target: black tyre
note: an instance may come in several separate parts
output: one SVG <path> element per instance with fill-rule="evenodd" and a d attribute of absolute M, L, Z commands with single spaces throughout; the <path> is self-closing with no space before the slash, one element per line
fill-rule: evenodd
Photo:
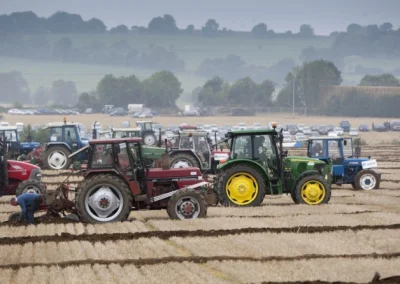
<path fill-rule="evenodd" d="M 39 194 L 43 194 L 42 195 L 46 193 L 46 189 L 42 183 L 36 180 L 32 179 L 28 180 L 26 180 L 20 183 L 16 190 L 16 196 L 19 196 L 25 193 L 32 192 Z"/>
<path fill-rule="evenodd" d="M 193 155 L 194 154 L 186 153 L 178 153 L 180 152 L 173 154 L 170 157 L 170 167 L 173 168 L 181 168 L 194 167 L 201 168 L 200 164 L 199 163 Z"/>
<path fill-rule="evenodd" d="M 182 189 L 173 194 L 169 200 L 167 210 L 168 215 L 172 219 L 181 220 L 188 219 L 205 218 L 207 215 L 207 205 L 205 201 L 203 196 L 198 192 L 193 189 Z"/>
<path fill-rule="evenodd" d="M 220 172 L 217 190 L 220 203 L 225 206 L 258 206 L 263 202 L 266 192 L 266 183 L 261 173 L 257 169 L 250 165 L 236 165 Z"/>
<path fill-rule="evenodd" d="M 44 164 L 47 169 L 60 170 L 69 168 L 71 163 L 71 159 L 68 158 L 68 155 L 70 155 L 70 151 L 65 147 L 61 146 L 51 146 L 45 151 L 44 156 Z"/>
<path fill-rule="evenodd" d="M 144 134 L 143 139 L 144 144 L 150 146 L 156 145 L 157 141 L 156 137 L 155 135 L 151 133 L 146 133 L 148 134 Z"/>
<path fill-rule="evenodd" d="M 14 223 L 18 222 L 20 221 L 22 216 L 22 212 L 14 212 L 10 214 L 8 218 L 8 221 Z"/>
<path fill-rule="evenodd" d="M 130 213 L 133 203 L 133 198 L 130 190 L 126 183 L 123 180 L 116 176 L 111 174 L 99 174 L 90 177 L 83 182 L 76 195 L 76 206 L 78 215 L 81 221 L 91 223 L 99 223 L 108 222 L 123 221 L 127 219 Z"/>
<path fill-rule="evenodd" d="M 304 177 L 298 182 L 294 191 L 292 194 L 294 194 L 294 198 L 292 198 L 296 204 L 304 204 L 315 205 L 327 203 L 329 202 L 331 195 L 331 189 L 329 185 L 326 180 L 322 177 L 317 175 L 308 176 Z"/>
<path fill-rule="evenodd" d="M 351 184 L 353 189 L 357 189 L 355 182 L 352 182 Z"/>
<path fill-rule="evenodd" d="M 365 170 L 361 170 L 356 176 L 354 181 L 355 187 L 355 189 L 362 190 L 368 190 L 379 189 L 380 185 L 380 177 L 376 172 L 372 170 L 367 169 Z"/>

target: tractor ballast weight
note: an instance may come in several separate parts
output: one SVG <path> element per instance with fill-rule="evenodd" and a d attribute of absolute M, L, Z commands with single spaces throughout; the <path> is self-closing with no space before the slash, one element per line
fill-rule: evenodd
<path fill-rule="evenodd" d="M 290 194 L 295 203 L 304 203 L 312 205 L 320 204 L 329 202 L 331 194 L 329 179 L 329 171 L 324 162 L 311 158 L 291 156 L 287 156 L 287 151 L 283 151 L 283 138 L 282 131 L 278 133 L 275 126 L 272 130 L 241 130 L 228 132 L 225 139 L 230 142 L 230 155 L 228 159 L 222 160 L 218 166 L 218 185 L 216 189 L 221 203 L 226 206 L 259 206 L 266 195 Z"/>
<path fill-rule="evenodd" d="M 369 157 L 367 158 L 360 157 L 361 149 L 358 143 L 355 155 L 353 152 L 353 143 L 352 138 L 329 137 L 327 138 L 318 138 L 310 139 L 308 142 L 307 156 L 323 161 L 332 168 L 332 183 L 340 186 L 344 184 L 351 184 L 354 189 L 371 190 L 380 188 L 381 175 L 377 169 L 377 161 Z"/>

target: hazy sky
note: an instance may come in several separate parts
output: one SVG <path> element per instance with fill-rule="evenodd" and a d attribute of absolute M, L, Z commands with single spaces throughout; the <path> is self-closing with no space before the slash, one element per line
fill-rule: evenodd
<path fill-rule="evenodd" d="M 349 23 L 357 22 L 364 25 L 373 23 L 380 24 L 387 21 L 392 22 L 396 30 L 400 25 L 400 0 L 139 0 L 0 0 L 0 14 L 30 10 L 41 16 L 48 16 L 57 11 L 65 11 L 73 13 L 79 13 L 85 19 L 96 17 L 101 19 L 109 28 L 123 23 L 128 26 L 137 25 L 146 26 L 153 17 L 168 13 L 174 16 L 180 29 L 190 24 L 194 24 L 196 28 L 200 28 L 208 18 L 214 18 L 219 22 L 220 26 L 235 30 L 250 30 L 256 23 L 265 22 L 272 29 L 280 32 L 288 30 L 297 31 L 300 25 L 304 23 L 311 24 L 317 34 L 327 34 L 335 30 L 344 30 Z"/>

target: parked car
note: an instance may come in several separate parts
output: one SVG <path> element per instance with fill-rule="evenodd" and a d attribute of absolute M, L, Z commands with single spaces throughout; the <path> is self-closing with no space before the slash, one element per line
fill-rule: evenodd
<path fill-rule="evenodd" d="M 306 141 L 307 139 L 307 137 L 302 133 L 300 132 L 295 135 L 295 140 L 298 141 Z"/>
<path fill-rule="evenodd" d="M 337 133 L 338 136 L 343 136 L 344 134 L 344 130 L 340 127 L 335 127 L 333 130 L 333 132 Z"/>
<path fill-rule="evenodd" d="M 313 125 L 309 128 L 311 128 L 311 131 L 318 131 L 319 127 L 319 125 Z"/>
<path fill-rule="evenodd" d="M 383 124 L 374 124 L 373 127 L 373 131 L 382 132 L 384 132 L 388 130 L 386 126 Z"/>
<path fill-rule="evenodd" d="M 303 128 L 303 134 L 306 135 L 311 135 L 311 128 L 307 126 L 306 126 L 304 127 Z"/>
<path fill-rule="evenodd" d="M 286 126 L 286 130 L 290 132 L 291 135 L 295 135 L 298 131 L 297 125 L 293 124 L 289 124 Z"/>
<path fill-rule="evenodd" d="M 366 132 L 370 130 L 367 124 L 360 124 L 359 129 L 360 132 Z"/>
<path fill-rule="evenodd" d="M 310 137 L 320 137 L 320 133 L 317 131 L 312 131 Z"/>
<path fill-rule="evenodd" d="M 358 136 L 359 134 L 356 128 L 350 128 L 349 135 L 352 136 Z"/>
<path fill-rule="evenodd" d="M 305 125 L 303 124 L 299 124 L 298 123 L 297 128 L 299 132 L 303 132 L 303 129 Z"/>
<path fill-rule="evenodd" d="M 338 134 L 335 132 L 332 131 L 328 132 L 328 137 L 338 137 Z"/>
<path fill-rule="evenodd" d="M 400 131 L 400 121 L 396 120 L 393 120 L 390 124 L 390 126 L 391 130 L 396 131 Z"/>
<path fill-rule="evenodd" d="M 9 111 L 8 109 L 8 114 L 15 115 L 21 115 L 25 114 L 22 110 L 18 109 L 10 109 Z"/>
<path fill-rule="evenodd" d="M 330 124 L 329 124 L 325 127 L 327 127 L 328 132 L 330 131 L 334 131 L 332 130 L 336 127 L 334 125 Z"/>
<path fill-rule="evenodd" d="M 247 124 L 245 123 L 238 123 L 238 125 L 237 125 L 239 128 L 239 130 L 246 130 L 247 128 Z"/>
<path fill-rule="evenodd" d="M 292 138 L 291 139 L 291 135 L 289 131 L 283 131 L 282 133 L 283 137 L 283 141 L 284 143 L 291 142 Z"/>
<path fill-rule="evenodd" d="M 123 109 L 117 109 L 113 111 L 110 114 L 110 116 L 124 116 L 128 114 L 127 111 L 126 111 Z"/>
<path fill-rule="evenodd" d="M 344 120 L 342 121 L 341 121 L 339 125 L 343 130 L 345 132 L 349 132 L 351 127 L 351 126 L 349 121 Z"/>
<path fill-rule="evenodd" d="M 319 125 L 318 131 L 320 135 L 327 135 L 329 131 L 327 126 L 322 126 L 324 125 L 320 126 Z"/>

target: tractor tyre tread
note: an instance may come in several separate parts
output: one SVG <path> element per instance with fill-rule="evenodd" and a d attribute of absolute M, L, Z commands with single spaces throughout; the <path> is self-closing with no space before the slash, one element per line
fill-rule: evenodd
<path fill-rule="evenodd" d="M 198 217 L 196 218 L 205 218 L 207 215 L 207 204 L 205 200 L 204 196 L 194 189 L 189 189 L 185 188 L 178 191 L 171 196 L 168 202 L 167 211 L 168 214 L 170 218 L 176 220 L 180 220 L 175 211 L 175 207 L 178 200 L 184 196 L 188 196 L 195 197 L 199 203 L 200 207 L 200 212 Z"/>
<path fill-rule="evenodd" d="M 22 213 L 23 212 L 14 212 L 10 214 L 8 218 L 8 222 L 14 223 L 19 221 L 21 219 Z"/>
<path fill-rule="evenodd" d="M 133 204 L 133 197 L 131 192 L 128 186 L 118 177 L 112 174 L 96 174 L 84 180 L 79 187 L 76 193 L 76 205 L 77 213 L 81 221 L 88 223 L 103 223 L 103 222 L 93 219 L 86 211 L 85 201 L 87 192 L 93 187 L 103 183 L 112 185 L 119 189 L 123 197 L 124 203 L 123 208 L 121 212 L 117 217 L 112 220 L 106 222 L 111 222 L 124 221 L 128 218 L 132 208 Z"/>
<path fill-rule="evenodd" d="M 193 155 L 185 152 L 184 153 L 179 152 L 172 154 L 170 157 L 170 167 L 177 161 L 181 160 L 185 160 L 189 162 L 191 165 L 191 167 L 195 167 L 201 169 L 201 167 L 199 163 Z"/>
<path fill-rule="evenodd" d="M 262 203 L 266 194 L 266 182 L 263 177 L 259 170 L 252 166 L 244 165 L 236 165 L 221 171 L 219 177 L 217 189 L 217 194 L 219 203 L 226 207 L 251 207 L 260 206 Z M 238 172 L 246 172 L 250 174 L 257 180 L 258 186 L 258 195 L 251 203 L 244 205 L 239 205 L 232 202 L 229 198 L 226 192 L 226 184 L 232 175 Z"/>
<path fill-rule="evenodd" d="M 27 186 L 32 185 L 38 188 L 40 192 L 41 195 L 46 194 L 47 190 L 46 189 L 40 181 L 33 179 L 27 179 L 29 180 L 22 181 L 18 186 L 16 190 L 16 195 L 17 197 L 23 194 L 24 192 L 24 190 Z"/>
<path fill-rule="evenodd" d="M 56 170 L 60 170 L 67 169 L 70 167 L 71 163 L 71 159 L 68 158 L 68 155 L 70 155 L 70 151 L 64 146 L 52 146 L 47 149 L 47 150 L 43 152 L 43 161 L 44 167 L 45 169 Z M 49 165 L 48 160 L 49 154 L 55 151 L 56 150 L 62 151 L 66 156 L 67 158 L 67 160 L 63 168 L 61 169 L 54 169 Z"/>
<path fill-rule="evenodd" d="M 366 170 L 361 170 L 356 176 L 354 181 L 355 187 L 355 189 L 360 190 L 364 190 L 361 188 L 360 181 L 362 175 L 368 173 L 374 176 L 376 180 L 376 183 L 373 189 L 373 190 L 378 189 L 379 189 L 380 185 L 380 180 L 378 172 L 377 174 L 374 170 L 368 169 L 364 169 Z"/>
<path fill-rule="evenodd" d="M 326 179 L 321 176 L 315 175 L 309 175 L 311 176 L 306 176 L 300 179 L 296 186 L 294 190 L 294 195 L 295 195 L 294 199 L 292 198 L 295 202 L 297 204 L 307 204 L 303 199 L 301 195 L 301 189 L 304 183 L 312 180 L 316 180 L 321 183 L 324 186 L 325 190 L 325 196 L 321 202 L 314 205 L 325 204 L 329 203 L 331 196 L 331 188 L 326 180 Z"/>

